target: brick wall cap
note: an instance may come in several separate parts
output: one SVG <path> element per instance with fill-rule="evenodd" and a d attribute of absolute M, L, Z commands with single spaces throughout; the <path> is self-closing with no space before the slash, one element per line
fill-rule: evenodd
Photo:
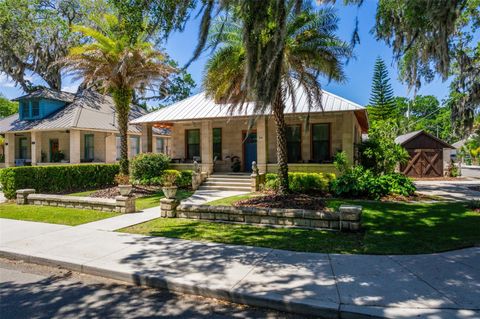
<path fill-rule="evenodd" d="M 339 206 L 339 211 L 344 212 L 361 212 L 362 210 L 362 206 L 356 205 L 347 204 L 343 204 Z"/>
<path fill-rule="evenodd" d="M 35 193 L 35 189 L 20 189 L 16 191 L 16 194 L 30 194 Z"/>

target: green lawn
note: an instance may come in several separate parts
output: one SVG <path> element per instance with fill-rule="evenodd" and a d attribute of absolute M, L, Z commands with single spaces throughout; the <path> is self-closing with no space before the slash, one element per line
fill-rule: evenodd
<path fill-rule="evenodd" d="M 310 230 L 290 228 L 274 228 L 245 225 L 216 223 L 182 219 L 157 219 L 121 230 L 122 232 L 216 242 L 267 247 L 297 251 L 341 253 L 382 254 L 406 254 L 429 253 L 467 247 L 480 244 L 480 214 L 469 210 L 465 204 L 451 202 L 425 203 L 389 203 L 366 201 L 347 201 L 364 206 L 363 226 L 365 231 L 361 233 L 343 233 L 331 231 Z M 342 202 L 338 200 L 330 200 L 327 204 L 331 207 L 337 206 Z M 229 201 L 223 200 L 224 204 Z"/>
<path fill-rule="evenodd" d="M 250 194 L 239 195 L 228 197 L 209 202 L 208 201 L 207 205 L 216 206 L 230 206 L 235 202 L 246 199 L 256 196 L 255 194 L 249 193 Z"/>
<path fill-rule="evenodd" d="M 0 204 L 0 218 L 14 219 L 48 223 L 74 226 L 119 215 L 117 213 L 105 212 L 90 210 L 85 210 L 70 208 L 65 208 L 46 206 L 20 205 L 12 204 Z"/>
<path fill-rule="evenodd" d="M 148 196 L 141 197 L 136 200 L 136 206 L 137 210 L 141 210 L 157 206 L 159 206 L 159 200 L 164 197 L 163 192 L 160 191 L 156 193 Z M 186 198 L 190 196 L 194 192 L 187 190 L 179 189 L 177 192 L 177 199 L 181 200 Z M 88 191 L 80 192 L 69 194 L 71 196 L 89 196 L 97 190 Z"/>
<path fill-rule="evenodd" d="M 136 206 L 137 210 L 141 210 L 153 207 L 158 206 L 160 205 L 159 200 L 164 197 L 163 192 L 159 191 L 161 192 L 159 192 L 155 194 L 143 197 L 138 198 L 136 201 Z M 193 192 L 188 190 L 179 189 L 177 192 L 176 197 L 178 200 L 182 200 L 189 197 L 193 194 Z"/>

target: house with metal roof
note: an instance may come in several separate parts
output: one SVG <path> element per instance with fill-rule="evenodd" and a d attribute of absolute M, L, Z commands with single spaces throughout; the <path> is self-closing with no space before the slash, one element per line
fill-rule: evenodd
<path fill-rule="evenodd" d="M 64 92 L 59 92 L 48 89 L 41 89 L 30 94 L 22 96 L 16 99 L 19 103 L 19 113 L 0 119 L 0 134 L 5 136 L 4 149 L 5 166 L 39 165 L 58 164 L 75 164 L 87 162 L 112 163 L 116 162 L 119 157 L 120 139 L 118 132 L 115 108 L 112 97 L 89 90 L 83 90 L 75 94 Z M 155 147 L 147 148 L 147 137 L 142 135 L 142 126 L 133 124 L 128 127 L 129 156 L 133 157 L 140 152 L 154 151 L 168 153 L 169 137 L 166 130 L 155 129 L 151 133 L 150 145 Z M 132 104 L 129 119 L 133 120 L 148 113 L 142 108 Z"/>
<path fill-rule="evenodd" d="M 210 173 L 231 171 L 234 162 L 240 161 L 240 165 L 236 165 L 241 171 L 248 172 L 252 170 L 252 162 L 256 162 L 261 172 L 277 172 L 276 139 L 275 124 L 271 114 L 255 114 L 253 102 L 244 105 L 241 111 L 231 112 L 231 103 L 217 103 L 203 92 L 166 107 L 133 120 L 130 124 L 139 124 L 153 128 L 167 128 L 171 130 L 171 155 L 174 167 L 178 169 L 191 168 L 194 160 L 201 163 L 202 171 Z M 288 157 L 290 171 L 334 172 L 333 158 L 338 151 L 345 151 L 348 159 L 352 164 L 355 160 L 355 144 L 361 142 L 361 137 L 368 129 L 368 119 L 366 109 L 355 103 L 325 91 L 322 96 L 322 105 L 314 109 L 309 109 L 305 92 L 299 87 L 294 97 L 294 104 L 291 97 L 286 98 L 285 118 L 288 126 L 287 131 Z"/>

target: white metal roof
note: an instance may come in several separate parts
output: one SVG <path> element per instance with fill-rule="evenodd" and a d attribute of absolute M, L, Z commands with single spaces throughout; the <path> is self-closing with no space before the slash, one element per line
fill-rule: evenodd
<path fill-rule="evenodd" d="M 253 111 L 254 107 L 253 103 L 245 105 L 242 112 L 236 112 L 232 114 L 228 111 L 231 104 L 225 104 L 215 103 L 213 99 L 207 97 L 204 91 L 188 98 L 156 111 L 140 117 L 132 121 L 131 124 L 180 121 L 200 119 L 225 118 L 232 117 L 251 116 L 256 114 Z M 364 107 L 326 91 L 323 91 L 322 98 L 323 112 L 353 111 L 365 111 Z M 296 96 L 296 108 L 294 113 L 292 102 L 290 98 L 286 98 L 286 105 L 285 114 L 311 113 L 322 112 L 320 108 L 308 110 L 307 96 L 302 89 L 299 87 Z"/>

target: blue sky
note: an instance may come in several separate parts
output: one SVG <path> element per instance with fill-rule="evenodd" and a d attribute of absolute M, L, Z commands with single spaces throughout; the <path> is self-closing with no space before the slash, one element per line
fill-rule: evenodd
<path fill-rule="evenodd" d="M 346 83 L 327 83 L 326 79 L 321 81 L 323 89 L 363 105 L 367 104 L 370 94 L 371 83 L 375 59 L 379 56 L 383 58 L 389 68 L 392 86 L 396 95 L 401 96 L 411 96 L 413 92 L 409 93 L 407 87 L 398 81 L 396 64 L 393 59 L 392 50 L 382 42 L 377 42 L 370 32 L 375 22 L 376 1 L 369 0 L 361 7 L 352 6 L 346 7 L 340 4 L 336 5 L 338 15 L 340 19 L 338 34 L 343 40 L 350 41 L 352 32 L 354 28 L 355 18 L 358 13 L 361 43 L 356 46 L 354 51 L 356 58 L 350 61 L 344 68 L 348 79 Z M 167 53 L 182 65 L 190 60 L 198 38 L 198 31 L 199 19 L 192 19 L 187 24 L 183 33 L 177 32 L 171 35 L 164 47 Z M 448 96 L 448 82 L 442 82 L 441 78 L 436 78 L 432 83 L 423 85 L 419 93 L 435 95 L 440 101 Z M 202 90 L 200 86 L 204 66 L 210 52 L 205 52 L 198 60 L 191 64 L 188 70 L 192 75 L 197 84 L 196 92 Z M 0 93 L 9 98 L 20 96 L 23 92 L 4 76 L 0 74 Z M 65 79 L 63 90 L 75 91 L 77 83 L 70 83 L 70 79 Z"/>

